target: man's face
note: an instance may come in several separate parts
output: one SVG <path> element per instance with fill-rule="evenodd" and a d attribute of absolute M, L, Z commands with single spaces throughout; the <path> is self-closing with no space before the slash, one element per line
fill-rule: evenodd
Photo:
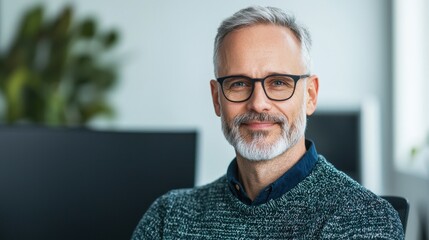
<path fill-rule="evenodd" d="M 255 83 L 255 89 L 250 99 L 244 102 L 238 103 L 230 102 L 223 96 L 221 88 L 215 80 L 211 81 L 212 96 L 216 114 L 222 118 L 224 133 L 230 143 L 235 147 L 237 152 L 244 157 L 251 160 L 265 160 L 276 157 L 292 147 L 299 141 L 303 141 L 305 125 L 305 115 L 309 115 L 314 111 L 317 97 L 317 77 L 310 77 L 309 85 L 305 84 L 306 79 L 299 80 L 293 97 L 285 101 L 274 101 L 267 98 L 260 82 Z M 261 24 L 247 27 L 229 33 L 225 38 L 219 53 L 218 76 L 243 75 L 255 78 L 263 78 L 272 74 L 290 74 L 299 75 L 306 74 L 301 55 L 300 42 L 289 29 L 278 26 Z M 289 143 L 283 144 L 288 136 L 294 139 L 290 139 Z M 249 150 L 247 154 L 241 149 L 243 146 Z M 262 152 L 269 152 L 265 154 L 258 154 Z M 259 156 L 248 156 L 255 154 Z"/>

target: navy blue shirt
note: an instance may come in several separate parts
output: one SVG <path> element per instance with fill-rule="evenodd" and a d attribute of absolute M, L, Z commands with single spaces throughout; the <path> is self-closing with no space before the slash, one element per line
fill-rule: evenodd
<path fill-rule="evenodd" d="M 305 178 L 309 175 L 316 163 L 318 158 L 318 155 L 314 143 L 308 140 L 307 139 L 305 143 L 307 151 L 299 161 L 279 178 L 276 181 L 265 187 L 253 201 L 249 198 L 244 189 L 243 185 L 239 182 L 238 171 L 238 167 L 236 157 L 229 165 L 227 172 L 227 176 L 229 187 L 232 192 L 239 200 L 248 205 L 259 205 L 268 202 L 269 200 L 278 198 L 294 187 Z"/>

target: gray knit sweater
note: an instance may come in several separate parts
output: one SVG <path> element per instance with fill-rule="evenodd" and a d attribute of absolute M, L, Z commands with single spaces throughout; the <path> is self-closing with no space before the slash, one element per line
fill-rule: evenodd
<path fill-rule="evenodd" d="M 268 203 L 256 206 L 248 206 L 238 200 L 230 191 L 225 176 L 208 185 L 191 189 L 179 190 L 173 190 L 157 199 L 143 217 L 135 230 L 131 239 L 301 239 L 404 239 L 402 226 L 396 212 L 388 203 L 364 188 L 328 163 L 323 157 L 319 156 L 319 160 L 310 175 L 292 189 L 279 198 L 271 200 Z"/>

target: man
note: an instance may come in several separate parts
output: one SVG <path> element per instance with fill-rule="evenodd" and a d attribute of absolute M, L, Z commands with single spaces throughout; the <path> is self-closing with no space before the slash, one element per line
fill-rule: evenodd
<path fill-rule="evenodd" d="M 221 118 L 224 135 L 236 152 L 236 157 L 230 165 L 225 176 L 208 185 L 191 189 L 172 191 L 156 200 L 141 220 L 134 233 L 133 239 L 335 239 L 404 239 L 403 230 L 397 214 L 390 205 L 337 170 L 322 157 L 317 154 L 314 143 L 305 140 L 306 116 L 312 114 L 316 108 L 319 84 L 318 77 L 310 74 L 310 37 L 308 31 L 280 9 L 268 7 L 250 7 L 240 11 L 224 21 L 219 28 L 215 41 L 214 64 L 217 79 L 210 82 L 212 96 L 215 112 Z"/>

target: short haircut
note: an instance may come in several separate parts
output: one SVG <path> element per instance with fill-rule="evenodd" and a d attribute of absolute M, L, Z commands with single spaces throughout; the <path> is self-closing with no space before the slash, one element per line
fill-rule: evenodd
<path fill-rule="evenodd" d="M 310 73 L 311 67 L 311 58 L 310 54 L 311 44 L 311 37 L 309 32 L 306 27 L 297 23 L 294 16 L 285 12 L 279 8 L 271 7 L 252 6 L 252 7 L 245 8 L 237 12 L 230 17 L 224 20 L 219 27 L 215 40 L 214 47 L 214 52 L 213 59 L 215 76 L 218 77 L 219 57 L 219 51 L 224 39 L 229 33 L 241 28 L 261 24 L 271 24 L 285 27 L 290 29 L 301 43 L 301 54 L 303 62 L 307 72 Z"/>

